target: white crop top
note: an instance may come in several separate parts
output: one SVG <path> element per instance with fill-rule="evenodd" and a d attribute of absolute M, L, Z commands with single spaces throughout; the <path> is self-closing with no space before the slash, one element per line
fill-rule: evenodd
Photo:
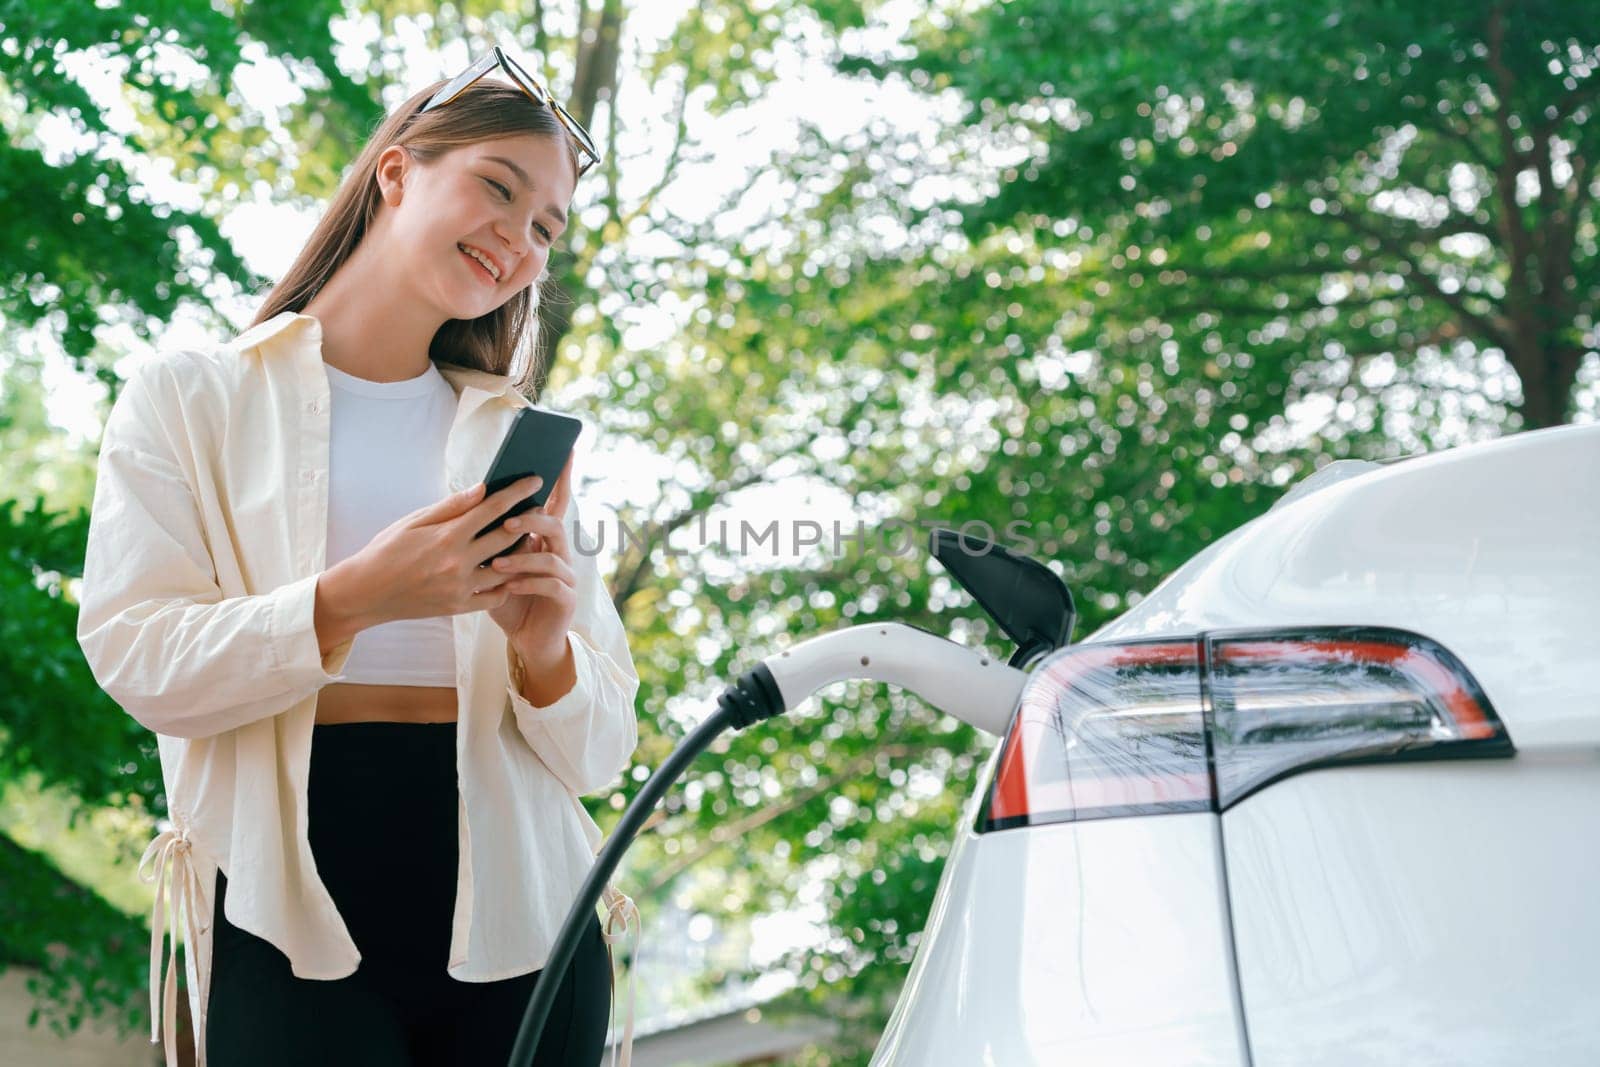
<path fill-rule="evenodd" d="M 414 378 L 392 382 L 377 382 L 357 377 L 324 363 L 330 387 L 329 497 L 326 567 L 359 552 L 381 531 L 403 516 L 446 497 L 445 445 L 457 408 L 457 396 L 449 383 L 430 360 L 428 371 Z M 341 679 L 350 683 L 456 687 L 452 619 L 447 616 L 394 620 L 361 630 L 354 639 Z"/>

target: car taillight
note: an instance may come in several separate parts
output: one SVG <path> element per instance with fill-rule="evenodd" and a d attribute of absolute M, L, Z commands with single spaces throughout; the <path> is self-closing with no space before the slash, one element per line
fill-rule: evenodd
<path fill-rule="evenodd" d="M 1313 767 L 1379 760 L 1510 755 L 1513 747 L 1487 699 L 1460 661 L 1434 641 L 1401 630 L 1342 627 L 1310 630 L 1212 633 L 1197 638 L 1065 647 L 1039 664 L 1024 690 L 1002 752 L 980 827 L 989 830 L 1056 821 L 1184 811 L 1220 811 L 1276 779 Z"/>
<path fill-rule="evenodd" d="M 1024 688 L 998 769 L 988 809 L 988 828 L 995 829 L 1057 819 L 1210 809 L 1211 793 L 1199 673 L 1199 645 L 1194 641 L 1067 647 L 1041 662 Z"/>

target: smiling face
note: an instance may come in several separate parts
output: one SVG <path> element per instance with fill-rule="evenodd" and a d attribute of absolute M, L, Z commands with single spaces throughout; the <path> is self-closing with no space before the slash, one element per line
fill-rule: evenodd
<path fill-rule="evenodd" d="M 434 305 L 446 318 L 471 319 L 493 312 L 518 292 L 531 286 L 546 266 L 553 243 L 562 237 L 576 180 L 569 148 L 557 138 L 525 134 L 467 144 L 424 163 L 401 146 L 391 146 L 378 158 L 377 179 L 384 199 L 374 226 L 387 255 L 399 258 L 417 297 Z"/>

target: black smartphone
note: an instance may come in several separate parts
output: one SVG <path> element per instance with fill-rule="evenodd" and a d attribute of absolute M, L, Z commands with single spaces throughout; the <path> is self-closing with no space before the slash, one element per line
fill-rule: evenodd
<path fill-rule="evenodd" d="M 485 477 L 485 496 L 490 495 L 529 475 L 538 475 L 544 480 L 534 494 L 518 502 L 475 535 L 480 537 L 498 527 L 507 519 L 526 511 L 543 506 L 568 459 L 574 444 L 582 429 L 582 423 L 574 418 L 535 408 L 522 408 L 517 413 Z M 514 542 L 479 565 L 487 566 L 495 559 L 514 551 L 518 542 Z"/>

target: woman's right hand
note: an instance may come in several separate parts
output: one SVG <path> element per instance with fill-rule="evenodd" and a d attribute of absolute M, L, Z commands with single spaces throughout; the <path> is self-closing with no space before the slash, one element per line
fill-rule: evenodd
<path fill-rule="evenodd" d="M 532 474 L 484 498 L 482 482 L 400 518 L 380 532 L 359 551 L 341 563 L 349 566 L 362 616 L 380 621 L 445 616 L 500 607 L 510 595 L 502 587 L 515 576 L 479 565 L 525 535 L 507 530 L 503 525 L 479 537 L 477 533 L 536 491 L 543 480 Z"/>

